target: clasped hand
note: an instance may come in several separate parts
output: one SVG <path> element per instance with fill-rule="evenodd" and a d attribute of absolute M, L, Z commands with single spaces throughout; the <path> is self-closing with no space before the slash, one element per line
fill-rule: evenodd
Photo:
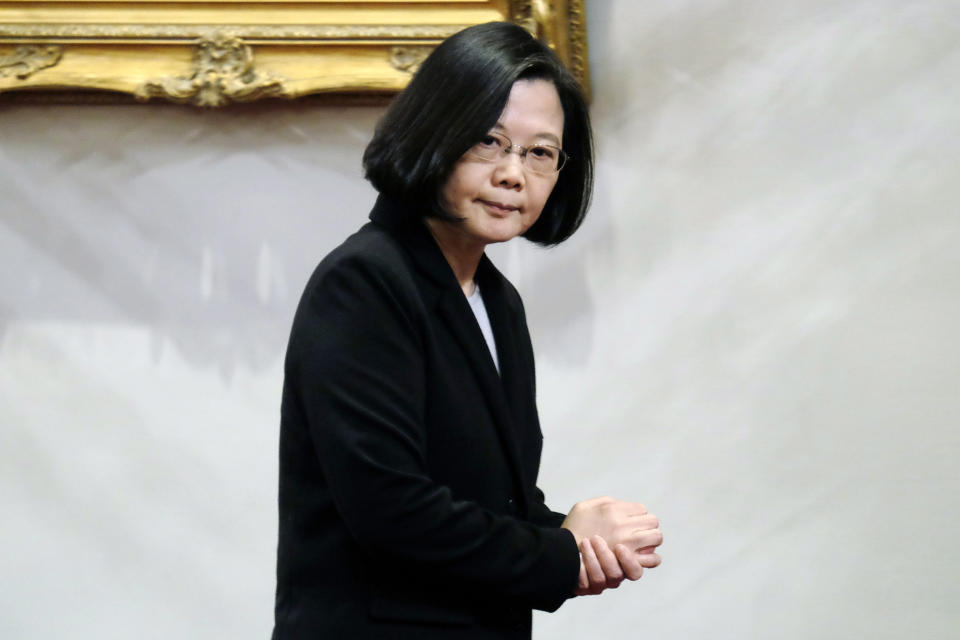
<path fill-rule="evenodd" d="M 643 504 L 622 501 L 607 497 L 598 497 L 575 504 L 561 526 L 572 532 L 581 551 L 581 564 L 579 581 L 574 595 L 594 595 L 611 588 L 617 588 L 624 579 L 636 580 L 641 577 L 644 569 L 659 566 L 661 559 L 655 550 L 663 541 L 657 517 L 648 513 Z"/>

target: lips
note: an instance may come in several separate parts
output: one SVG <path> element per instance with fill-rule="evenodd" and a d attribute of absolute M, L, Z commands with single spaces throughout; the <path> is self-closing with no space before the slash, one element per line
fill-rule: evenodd
<path fill-rule="evenodd" d="M 507 214 L 515 211 L 519 211 L 520 207 L 515 205 L 494 201 L 490 201 L 482 199 L 477 200 L 489 209 L 497 213 Z"/>

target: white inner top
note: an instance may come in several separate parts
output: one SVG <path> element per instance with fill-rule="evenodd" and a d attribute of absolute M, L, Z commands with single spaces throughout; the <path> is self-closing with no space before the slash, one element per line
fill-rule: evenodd
<path fill-rule="evenodd" d="M 500 371 L 497 351 L 492 329 L 479 286 L 476 285 L 472 294 L 467 298 L 471 308 L 477 320 L 482 333 L 484 337 L 496 368 L 499 374 Z"/>

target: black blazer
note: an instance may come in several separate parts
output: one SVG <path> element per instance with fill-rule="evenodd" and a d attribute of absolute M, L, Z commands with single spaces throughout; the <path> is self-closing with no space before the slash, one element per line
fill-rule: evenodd
<path fill-rule="evenodd" d="M 579 552 L 571 532 L 559 528 L 565 515 L 549 511 L 536 484 L 542 441 L 535 404 L 533 355 L 520 296 L 484 256 L 476 275 L 492 325 L 501 371 L 499 376 L 475 318 L 452 271 L 425 225 L 391 226 L 397 205 L 380 197 L 370 216 L 372 220 L 325 258 L 309 280 L 294 319 L 286 360 L 281 414 L 278 560 L 274 639 L 397 638 L 530 638 L 531 608 L 554 611 L 573 593 L 579 570 Z"/>

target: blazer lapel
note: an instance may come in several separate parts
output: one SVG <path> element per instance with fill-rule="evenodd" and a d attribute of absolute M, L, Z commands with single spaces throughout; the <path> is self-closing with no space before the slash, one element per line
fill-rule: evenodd
<path fill-rule="evenodd" d="M 505 394 L 508 410 L 512 418 L 511 439 L 521 451 L 540 445 L 535 441 L 540 434 L 536 427 L 535 408 L 531 419 L 530 410 L 533 405 L 535 392 L 532 379 L 521 353 L 524 344 L 518 331 L 517 320 L 523 310 L 511 308 L 506 289 L 507 284 L 505 279 L 485 255 L 478 269 L 477 278 L 496 342 L 499 366 L 500 388 Z M 526 492 L 532 487 L 536 479 L 535 475 L 529 478 L 524 477 L 523 487 Z M 529 460 L 521 460 L 521 476 L 528 467 Z M 532 496 L 526 493 L 524 497 L 528 504 Z"/>
<path fill-rule="evenodd" d="M 424 291 L 427 304 L 434 304 L 446 327 L 454 336 L 463 350 L 466 360 L 476 376 L 494 420 L 500 441 L 516 484 L 522 514 L 527 511 L 529 500 L 519 454 L 519 432 L 511 406 L 519 392 L 511 382 L 517 378 L 516 355 L 511 347 L 513 338 L 506 320 L 508 312 L 494 278 L 487 277 L 488 285 L 480 284 L 495 335 L 503 380 L 498 374 L 482 333 L 451 268 L 424 224 L 393 225 L 388 222 L 399 218 L 394 209 L 400 205 L 380 196 L 370 216 L 372 221 L 391 230 L 407 248 L 414 263 L 430 284 Z M 484 256 L 484 269 L 491 268 L 496 275 L 502 278 Z M 491 289 L 487 303 L 487 287 Z"/>
<path fill-rule="evenodd" d="M 463 293 L 457 285 L 456 290 L 445 292 L 441 298 L 438 309 L 448 328 L 458 340 L 479 382 L 493 416 L 501 444 L 505 452 L 511 471 L 520 490 L 521 508 L 526 511 L 528 500 L 518 449 L 518 431 L 508 401 L 504 386 L 498 374 L 482 333 Z M 506 351 L 498 346 L 498 354 Z"/>
<path fill-rule="evenodd" d="M 524 370 L 519 351 L 521 344 L 515 324 L 519 310 L 511 309 L 505 290 L 505 279 L 485 255 L 478 269 L 477 278 L 497 345 L 499 367 L 501 380 L 513 418 L 518 426 L 523 426 L 526 416 L 526 407 L 533 395 L 532 381 Z M 525 435 L 518 432 L 515 436 L 518 439 Z"/>

